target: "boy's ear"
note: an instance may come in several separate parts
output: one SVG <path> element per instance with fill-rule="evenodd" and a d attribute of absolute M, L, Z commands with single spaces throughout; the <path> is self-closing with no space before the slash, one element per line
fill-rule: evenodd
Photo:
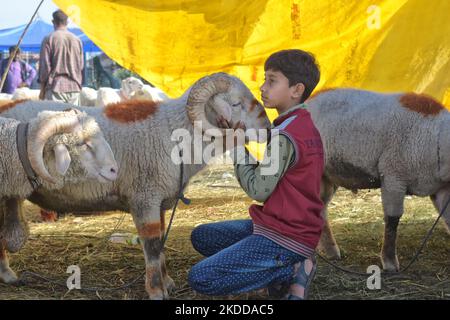
<path fill-rule="evenodd" d="M 298 83 L 294 85 L 293 88 L 294 89 L 292 93 L 294 99 L 301 99 L 302 95 L 303 96 L 305 89 L 305 87 L 303 83 Z"/>

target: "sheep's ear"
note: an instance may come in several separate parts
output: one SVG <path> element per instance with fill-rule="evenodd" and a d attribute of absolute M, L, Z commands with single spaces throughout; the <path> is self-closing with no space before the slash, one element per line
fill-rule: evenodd
<path fill-rule="evenodd" d="M 69 152 L 67 148 L 64 144 L 57 144 L 54 148 L 55 157 L 56 161 L 56 169 L 59 174 L 64 175 L 65 175 L 69 167 L 71 162 L 71 158 Z"/>

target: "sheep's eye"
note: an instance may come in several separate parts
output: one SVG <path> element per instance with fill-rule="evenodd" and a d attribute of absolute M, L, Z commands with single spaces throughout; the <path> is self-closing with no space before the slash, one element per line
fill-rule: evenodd
<path fill-rule="evenodd" d="M 83 142 L 85 141 L 81 142 L 76 145 L 77 147 L 81 147 L 86 146 L 89 150 L 93 150 L 93 149 L 92 145 L 88 142 Z"/>
<path fill-rule="evenodd" d="M 238 103 L 232 104 L 232 107 L 237 107 L 241 105 L 241 102 L 236 102 Z"/>

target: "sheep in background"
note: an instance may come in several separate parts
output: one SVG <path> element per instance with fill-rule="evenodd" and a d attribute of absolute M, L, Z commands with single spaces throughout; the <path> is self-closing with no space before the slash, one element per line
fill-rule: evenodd
<path fill-rule="evenodd" d="M 436 208 L 441 211 L 450 194 L 450 113 L 440 103 L 429 97 L 412 93 L 402 94 L 383 94 L 360 90 L 348 89 L 336 89 L 326 91 L 312 96 L 307 102 L 308 109 L 322 137 L 326 159 L 325 173 L 322 179 L 322 199 L 325 205 L 323 216 L 327 218 L 327 207 L 339 185 L 351 190 L 381 188 L 385 224 L 384 241 L 381 255 L 384 269 L 390 271 L 400 270 L 396 250 L 397 227 L 403 212 L 403 204 L 405 195 L 430 196 Z M 328 221 L 326 221 L 319 246 L 332 258 L 340 258 L 340 252 L 331 231 Z M 446 226 L 450 227 L 450 205 L 443 216 Z"/>
<path fill-rule="evenodd" d="M 98 95 L 97 90 L 87 87 L 83 87 L 80 93 L 80 105 L 83 106 L 96 106 L 97 96 Z"/>
<path fill-rule="evenodd" d="M 109 104 L 117 103 L 122 101 L 126 101 L 130 99 L 131 99 L 131 93 L 127 87 L 123 87 L 120 89 L 115 89 L 107 87 L 102 87 L 98 89 L 97 94 L 97 99 L 95 105 L 95 106 L 100 107 L 104 107 Z"/>
<path fill-rule="evenodd" d="M 161 90 L 155 87 L 148 85 L 144 85 L 142 81 L 134 77 L 128 77 L 122 81 L 122 87 L 124 91 L 128 92 L 130 99 L 140 99 L 153 101 L 158 102 L 168 99 L 168 96 Z"/>
<path fill-rule="evenodd" d="M 127 99 L 121 93 L 121 89 L 115 89 L 106 87 L 102 87 L 98 89 L 97 93 L 97 97 L 96 101 L 95 106 L 100 107 L 105 107 L 106 105 L 120 102 Z"/>
<path fill-rule="evenodd" d="M 90 106 L 94 105 L 98 107 L 104 107 L 109 104 L 130 100 L 145 100 L 157 102 L 160 102 L 168 98 L 162 90 L 148 85 L 144 85 L 142 81 L 134 77 L 129 77 L 121 81 L 121 89 L 116 89 L 105 87 L 100 88 L 95 93 L 93 89 L 83 88 L 81 95 L 80 105 L 85 106 Z M 96 98 L 95 102 L 92 101 L 95 94 Z"/>
<path fill-rule="evenodd" d="M 22 215 L 22 202 L 34 192 L 37 187 L 52 190 L 60 189 L 65 185 L 71 185 L 91 179 L 104 183 L 114 181 L 117 177 L 117 165 L 114 156 L 99 127 L 93 118 L 74 109 L 59 112 L 45 111 L 40 112 L 36 118 L 31 118 L 27 124 L 20 124 L 18 120 L 0 118 L 0 175 L 1 179 L 0 190 L 0 280 L 9 283 L 18 279 L 14 272 L 10 269 L 6 251 L 17 252 L 24 244 L 28 236 L 28 230 Z M 34 175 L 34 186 L 29 177 Z M 24 141 L 23 145 L 18 141 Z"/>
<path fill-rule="evenodd" d="M 194 135 L 194 122 L 201 122 L 204 130 L 215 128 L 221 132 L 216 126 L 215 119 L 222 114 L 232 125 L 240 120 L 244 122 L 247 128 L 266 129 L 271 126 L 263 108 L 253 96 L 248 88 L 237 78 L 223 73 L 219 73 L 199 79 L 184 95 L 177 99 L 168 99 L 160 103 L 148 101 L 132 100 L 108 106 L 104 108 L 79 108 L 96 119 L 109 142 L 120 167 L 119 177 L 113 185 L 102 185 L 98 183 L 79 184 L 64 188 L 56 193 L 46 188 L 40 188 L 27 199 L 42 207 L 59 212 L 78 212 L 122 210 L 131 213 L 143 246 L 146 265 L 146 289 L 151 299 L 159 299 L 168 297 L 167 289 L 173 286 L 173 280 L 167 275 L 161 245 L 164 227 L 164 212 L 174 206 L 179 191 L 180 177 L 180 166 L 172 160 L 171 156 L 177 149 L 178 142 L 172 140 L 172 133 L 177 129 L 183 129 L 190 133 L 192 144 L 205 146 L 209 143 L 204 140 L 204 131 Z M 30 101 L 21 104 L 2 113 L 1 116 L 10 117 L 23 121 L 31 118 L 44 108 L 51 110 L 62 110 L 67 106 L 59 103 L 46 103 Z M 184 188 L 191 177 L 207 165 L 202 157 L 200 164 L 184 164 Z"/>
<path fill-rule="evenodd" d="M 153 101 L 158 102 L 168 99 L 168 96 L 161 90 L 155 87 L 151 87 L 150 85 L 143 85 L 141 89 L 137 90 L 131 98 L 132 99 L 141 99 Z"/>
<path fill-rule="evenodd" d="M 8 101 L 12 100 L 12 96 L 11 94 L 1 93 L 0 94 L 0 101 L 3 101 L 8 100 Z"/>
<path fill-rule="evenodd" d="M 21 87 L 23 88 L 17 88 L 14 92 L 12 98 L 12 100 L 39 100 L 40 90 L 32 89 L 30 89 L 26 87 Z"/>
<path fill-rule="evenodd" d="M 144 84 L 143 83 L 140 79 L 133 77 L 129 77 L 127 78 L 122 80 L 121 85 L 121 86 L 124 90 L 124 91 L 128 92 L 130 98 L 137 90 L 141 89 Z"/>

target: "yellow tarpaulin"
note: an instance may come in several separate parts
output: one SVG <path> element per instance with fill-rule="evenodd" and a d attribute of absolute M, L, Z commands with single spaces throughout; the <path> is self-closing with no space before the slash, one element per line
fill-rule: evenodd
<path fill-rule="evenodd" d="M 321 66 L 322 76 L 319 87 L 356 87 L 386 92 L 397 91 L 427 92 L 450 107 L 450 1 L 444 0 L 208 0 L 54 0 L 106 54 L 123 66 L 136 72 L 174 97 L 178 96 L 196 80 L 207 74 L 222 71 L 238 75 L 251 89 L 259 99 L 259 87 L 264 77 L 263 62 L 272 52 L 287 48 L 302 48 L 315 54 Z"/>
<path fill-rule="evenodd" d="M 314 53 L 321 67 L 322 74 L 318 89 L 325 87 L 353 87 L 386 92 L 411 91 L 430 94 L 450 107 L 450 1 L 444 0 L 200 0 L 53 0 L 106 54 L 121 65 L 134 71 L 173 97 L 179 96 L 194 82 L 209 73 L 223 71 L 239 76 L 259 99 L 259 87 L 264 77 L 263 62 L 274 51 L 289 48 L 300 48 Z M 272 109 L 268 113 L 271 120 L 277 115 Z"/>

